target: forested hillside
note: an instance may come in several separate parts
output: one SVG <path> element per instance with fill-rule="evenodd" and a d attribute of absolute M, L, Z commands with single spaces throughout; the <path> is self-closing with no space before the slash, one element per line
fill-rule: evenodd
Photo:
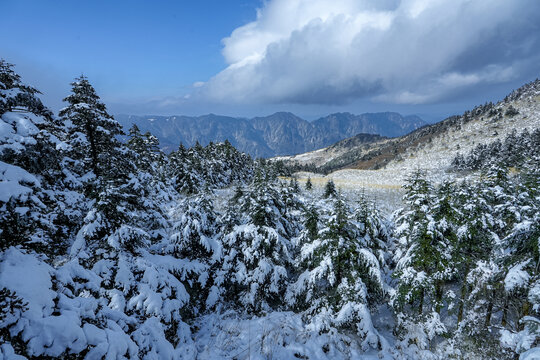
<path fill-rule="evenodd" d="M 528 157 L 530 152 L 536 150 L 535 131 L 540 127 L 540 80 L 537 79 L 520 87 L 496 103 L 489 102 L 466 111 L 462 115 L 449 117 L 437 123 L 425 126 L 400 137 L 388 139 L 375 139 L 369 142 L 354 144 L 354 138 L 343 140 L 327 148 L 282 159 L 297 167 L 328 174 L 341 169 L 385 169 L 396 172 L 408 172 L 420 167 L 438 172 L 447 170 L 451 167 L 475 167 L 476 157 L 487 160 L 486 154 L 491 153 L 493 158 L 497 157 L 497 149 L 514 152 L 513 158 L 505 158 L 512 162 L 518 157 Z M 516 143 L 515 150 L 502 148 Z M 467 159 L 461 159 L 470 153 L 475 153 Z"/>
<path fill-rule="evenodd" d="M 13 66 L 1 60 L 0 69 L 0 359 L 49 358 L 90 359 L 408 359 L 537 359 L 540 355 L 540 252 L 540 172 L 537 149 L 516 163 L 486 165 L 477 179 L 431 184 L 420 169 L 408 177 L 402 208 L 389 217 L 381 215 L 376 202 L 363 195 L 356 202 L 329 181 L 323 189 L 277 177 L 285 173 L 279 162 L 255 161 L 226 142 L 182 147 L 167 155 L 160 150 L 157 138 L 132 126 L 124 144 L 117 139 L 123 132 L 85 76 L 75 79 L 60 114 L 54 115 L 38 98 L 39 91 L 21 81 Z"/>

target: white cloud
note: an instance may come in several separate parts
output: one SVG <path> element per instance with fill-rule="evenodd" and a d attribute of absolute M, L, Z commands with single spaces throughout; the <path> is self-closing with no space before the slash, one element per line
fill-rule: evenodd
<path fill-rule="evenodd" d="M 540 26 L 536 20 L 540 10 L 539 2 L 532 0 L 290 0 L 270 0 L 258 11 L 257 20 L 234 30 L 230 36 L 223 40 L 223 54 L 229 66 L 200 87 L 198 95 L 218 101 L 244 103 L 341 103 L 352 99 L 365 98 L 401 103 L 424 103 L 443 98 L 459 89 L 490 83 L 507 81 L 517 75 L 517 64 L 525 58 L 539 55 Z"/>

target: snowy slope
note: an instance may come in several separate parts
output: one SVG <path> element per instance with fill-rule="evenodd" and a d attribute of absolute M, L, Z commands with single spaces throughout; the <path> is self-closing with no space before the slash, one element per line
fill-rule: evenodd
<path fill-rule="evenodd" d="M 324 170 L 338 167 L 328 177 L 342 182 L 344 186 L 353 187 L 359 185 L 371 188 L 388 185 L 399 187 L 410 173 L 417 169 L 424 169 L 431 180 L 439 181 L 454 175 L 448 172 L 452 161 L 459 153 L 466 154 L 480 144 L 490 144 L 498 139 L 502 141 L 513 131 L 520 133 L 526 129 L 530 131 L 540 128 L 540 81 L 538 80 L 520 88 L 489 109 L 480 106 L 462 116 L 449 118 L 439 123 L 418 129 L 407 135 L 392 139 L 385 139 L 353 149 L 344 147 L 334 146 L 290 157 L 279 158 L 285 161 L 302 165 L 313 164 Z M 508 109 L 514 107 L 519 113 L 513 116 L 507 115 Z M 345 165 L 339 166 L 341 160 L 351 158 Z M 306 179 L 309 174 L 299 174 L 300 179 Z"/>
<path fill-rule="evenodd" d="M 518 98 L 500 102 L 494 107 L 505 115 L 511 106 L 520 112 L 514 116 L 504 115 L 500 118 L 495 115 L 483 114 L 475 115 L 471 121 L 466 122 L 462 119 L 458 126 L 449 127 L 448 130 L 433 137 L 432 141 L 420 144 L 415 148 L 409 148 L 402 156 L 403 160 L 393 160 L 384 168 L 391 171 L 401 172 L 419 168 L 425 169 L 435 172 L 443 172 L 450 166 L 451 162 L 458 153 L 467 154 L 479 144 L 489 144 L 498 139 L 502 140 L 514 130 L 520 133 L 526 129 L 530 131 L 540 128 L 540 81 L 535 81 Z"/>

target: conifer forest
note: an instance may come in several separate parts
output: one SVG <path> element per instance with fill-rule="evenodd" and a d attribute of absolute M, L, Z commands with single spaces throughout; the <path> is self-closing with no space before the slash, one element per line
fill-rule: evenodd
<path fill-rule="evenodd" d="M 162 151 L 157 137 L 134 126 L 125 132 L 109 111 L 86 76 L 75 78 L 59 112 L 54 114 L 39 98 L 40 90 L 24 83 L 13 64 L 0 60 L 0 359 L 497 359 L 540 359 L 540 130 L 509 134 L 505 140 L 478 147 L 453 159 L 450 179 L 434 182 L 420 166 L 406 175 L 400 208 L 383 212 L 382 198 L 373 198 L 359 187 L 354 198 L 330 178 L 319 185 L 315 174 L 306 181 L 297 181 L 289 164 L 274 159 L 256 159 L 235 149 L 229 141 L 181 146 L 168 154 Z"/>

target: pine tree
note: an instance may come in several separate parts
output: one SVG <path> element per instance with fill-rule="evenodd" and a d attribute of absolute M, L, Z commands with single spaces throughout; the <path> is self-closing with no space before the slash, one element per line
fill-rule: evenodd
<path fill-rule="evenodd" d="M 222 268 L 217 272 L 216 283 L 224 289 L 224 301 L 240 306 L 245 307 L 248 312 L 255 313 L 283 308 L 282 296 L 288 284 L 289 273 L 292 266 L 291 247 L 291 239 L 295 234 L 296 230 L 277 189 L 275 184 L 267 181 L 261 171 L 258 170 L 250 190 L 238 201 L 242 212 L 240 224 L 233 227 L 232 231 L 225 235 L 223 241 L 224 251 Z"/>
<path fill-rule="evenodd" d="M 12 245 L 24 244 L 40 251 L 45 251 L 52 255 L 60 251 L 66 239 L 58 220 L 62 213 L 70 213 L 59 207 L 59 191 L 63 189 L 65 179 L 64 170 L 61 165 L 61 155 L 57 148 L 61 146 L 62 129 L 59 123 L 37 97 L 39 91 L 22 83 L 19 75 L 14 72 L 12 65 L 0 60 L 0 126 L 2 130 L 0 137 L 0 194 L 0 248 L 6 248 Z"/>
<path fill-rule="evenodd" d="M 183 276 L 191 301 L 190 311 L 192 316 L 215 306 L 219 299 L 222 289 L 214 284 L 215 272 L 222 253 L 222 247 L 217 216 L 213 209 L 213 205 L 210 196 L 214 195 L 207 189 L 195 196 L 184 200 L 178 208 L 178 221 L 174 224 L 171 238 L 172 252 L 176 258 L 190 261 L 193 265 L 193 269 L 190 273 Z"/>
<path fill-rule="evenodd" d="M 409 177 L 405 186 L 406 192 L 404 199 L 407 207 L 399 215 L 396 221 L 398 240 L 395 260 L 397 264 L 393 275 L 399 280 L 392 303 L 398 314 L 400 333 L 405 339 L 409 339 L 411 328 L 418 324 L 422 324 L 423 329 L 416 341 L 423 339 L 433 340 L 432 336 L 425 335 L 430 331 L 424 327 L 428 323 L 438 329 L 437 334 L 444 332 L 445 328 L 440 319 L 440 311 L 443 304 L 444 284 L 455 276 L 451 255 L 455 246 L 455 227 L 451 220 L 455 215 L 448 195 L 451 191 L 443 186 L 439 193 L 439 197 L 435 196 L 435 191 L 427 181 L 422 171 L 417 171 Z"/>
<path fill-rule="evenodd" d="M 165 163 L 165 158 L 159 148 L 159 140 L 149 132 L 142 134 L 136 124 L 133 124 L 129 131 L 129 135 L 127 143 L 128 148 L 132 150 L 135 156 L 135 164 L 138 169 L 157 175 L 160 170 L 159 168 Z"/>
<path fill-rule="evenodd" d="M 422 171 L 416 171 L 409 177 L 405 187 L 405 208 L 397 214 L 396 227 L 397 242 L 395 259 L 396 267 L 393 275 L 397 280 L 396 289 L 391 301 L 397 316 L 396 332 L 398 336 L 397 347 L 408 347 L 410 343 L 415 343 L 419 352 L 430 349 L 435 339 L 449 331 L 441 316 L 443 307 L 451 308 L 454 297 L 450 284 L 456 276 L 458 259 L 451 257 L 456 254 L 457 234 L 457 225 L 456 220 L 458 213 L 453 200 L 453 184 L 445 183 L 437 190 L 433 189 Z"/>
<path fill-rule="evenodd" d="M 304 211 L 304 223 L 305 235 L 303 236 L 304 240 L 303 239 L 302 243 L 307 242 L 311 242 L 315 241 L 318 237 L 319 233 L 318 225 L 319 221 L 319 215 L 317 209 L 314 205 L 309 205 L 311 206 L 306 207 Z"/>
<path fill-rule="evenodd" d="M 323 195 L 325 198 L 334 197 L 338 194 L 337 193 L 335 185 L 332 179 L 329 179 L 325 186 L 324 195 Z"/>
<path fill-rule="evenodd" d="M 305 310 L 307 315 L 317 324 L 324 324 L 318 331 L 329 331 L 331 326 L 353 329 L 361 336 L 363 347 L 381 348 L 381 340 L 371 321 L 370 307 L 376 305 L 384 296 L 386 289 L 383 278 L 382 265 L 370 247 L 372 243 L 366 228 L 350 221 L 351 216 L 340 195 L 335 201 L 332 214 L 326 225 L 311 242 L 305 242 L 300 253 L 303 271 L 299 276 L 297 281 L 290 286 L 287 295 L 287 300 L 297 308 Z"/>
<path fill-rule="evenodd" d="M 458 242 L 453 260 L 458 265 L 459 279 L 461 283 L 460 296 L 457 315 L 458 324 L 463 320 L 465 309 L 469 306 L 477 314 L 482 313 L 472 299 L 468 300 L 469 296 L 474 289 L 475 297 L 481 296 L 487 298 L 491 297 L 487 288 L 482 289 L 476 286 L 480 284 L 484 285 L 485 281 L 470 282 L 470 273 L 474 272 L 473 278 L 477 278 L 486 266 L 488 260 L 494 256 L 494 242 L 497 237 L 493 232 L 494 221 L 491 215 L 493 210 L 481 195 L 482 191 L 479 185 L 473 186 L 464 182 L 455 190 L 456 201 L 461 211 L 458 221 L 460 226 L 458 230 Z M 485 322 L 474 320 L 474 327 Z M 484 315 L 488 316 L 486 308 Z"/>
<path fill-rule="evenodd" d="M 9 63 L 2 59 L 0 59 L 0 116 L 8 111 L 12 111 L 15 109 L 23 110 L 43 117 L 49 121 L 53 120 L 52 112 L 42 104 L 41 100 L 37 96 L 37 94 L 41 94 L 38 90 L 21 82 L 21 77 L 13 69 L 14 65 Z"/>
<path fill-rule="evenodd" d="M 312 190 L 313 186 L 312 184 L 311 177 L 308 177 L 308 178 L 306 182 L 305 189 L 309 191 Z"/>
<path fill-rule="evenodd" d="M 300 191 L 299 183 L 295 176 L 291 180 L 290 186 L 291 190 L 295 193 L 299 193 Z"/>
<path fill-rule="evenodd" d="M 540 300 L 540 270 L 540 251 L 539 247 L 540 237 L 540 198 L 536 195 L 537 189 L 532 191 L 529 184 L 525 185 L 521 182 L 516 188 L 518 195 L 511 204 L 512 211 L 517 214 L 508 225 L 508 234 L 502 241 L 503 255 L 501 260 L 502 274 L 504 278 L 504 290 L 507 296 L 503 314 L 506 324 L 502 324 L 512 331 L 520 332 L 522 336 L 540 336 L 538 328 Z M 526 344 L 514 350 L 519 353 L 528 349 Z"/>
<path fill-rule="evenodd" d="M 62 109 L 59 114 L 67 125 L 68 133 L 69 155 L 74 161 L 75 172 L 82 176 L 86 176 L 90 172 L 99 178 L 110 176 L 112 172 L 116 171 L 115 166 L 122 159 L 122 155 L 116 151 L 120 148 L 120 143 L 116 136 L 123 134 L 120 124 L 107 112 L 106 107 L 101 101 L 95 90 L 86 77 L 81 76 L 72 83 L 72 93 L 64 99 L 69 105 Z"/>

